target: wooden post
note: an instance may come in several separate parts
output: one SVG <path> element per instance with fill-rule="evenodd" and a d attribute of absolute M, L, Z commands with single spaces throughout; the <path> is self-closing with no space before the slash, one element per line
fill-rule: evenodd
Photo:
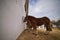
<path fill-rule="evenodd" d="M 28 12 L 29 0 L 26 0 L 25 3 L 24 7 L 25 6 L 26 17 L 27 15 L 28 17 Z"/>

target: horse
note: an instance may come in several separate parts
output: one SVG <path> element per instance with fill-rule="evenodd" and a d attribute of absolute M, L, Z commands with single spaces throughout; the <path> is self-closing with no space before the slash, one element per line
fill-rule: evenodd
<path fill-rule="evenodd" d="M 37 26 L 38 27 L 42 25 L 44 25 L 45 28 L 46 26 L 46 31 L 52 31 L 51 26 L 51 22 L 49 18 L 47 17 L 38 18 L 31 16 L 26 16 L 24 20 L 25 23 L 27 20 L 27 25 L 26 23 L 28 29 L 29 27 L 29 29 L 33 28 L 33 30 L 37 30 Z"/>

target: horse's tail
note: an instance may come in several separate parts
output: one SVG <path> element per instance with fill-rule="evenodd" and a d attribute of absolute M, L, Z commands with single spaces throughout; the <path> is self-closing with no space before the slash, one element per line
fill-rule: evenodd
<path fill-rule="evenodd" d="M 51 29 L 53 26 L 53 24 L 51 22 L 50 25 Z"/>

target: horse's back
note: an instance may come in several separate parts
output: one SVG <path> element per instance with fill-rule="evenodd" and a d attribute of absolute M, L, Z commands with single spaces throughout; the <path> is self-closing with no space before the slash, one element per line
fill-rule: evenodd
<path fill-rule="evenodd" d="M 42 23 L 46 22 L 49 23 L 50 21 L 51 20 L 47 17 L 45 17 L 37 18 L 32 16 L 28 16 L 28 20 L 29 20 L 36 23 Z"/>

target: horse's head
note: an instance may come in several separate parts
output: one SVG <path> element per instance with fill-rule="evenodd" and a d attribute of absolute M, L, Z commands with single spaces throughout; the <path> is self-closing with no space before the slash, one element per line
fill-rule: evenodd
<path fill-rule="evenodd" d="M 29 18 L 25 17 L 23 22 L 26 22 L 28 19 Z"/>

